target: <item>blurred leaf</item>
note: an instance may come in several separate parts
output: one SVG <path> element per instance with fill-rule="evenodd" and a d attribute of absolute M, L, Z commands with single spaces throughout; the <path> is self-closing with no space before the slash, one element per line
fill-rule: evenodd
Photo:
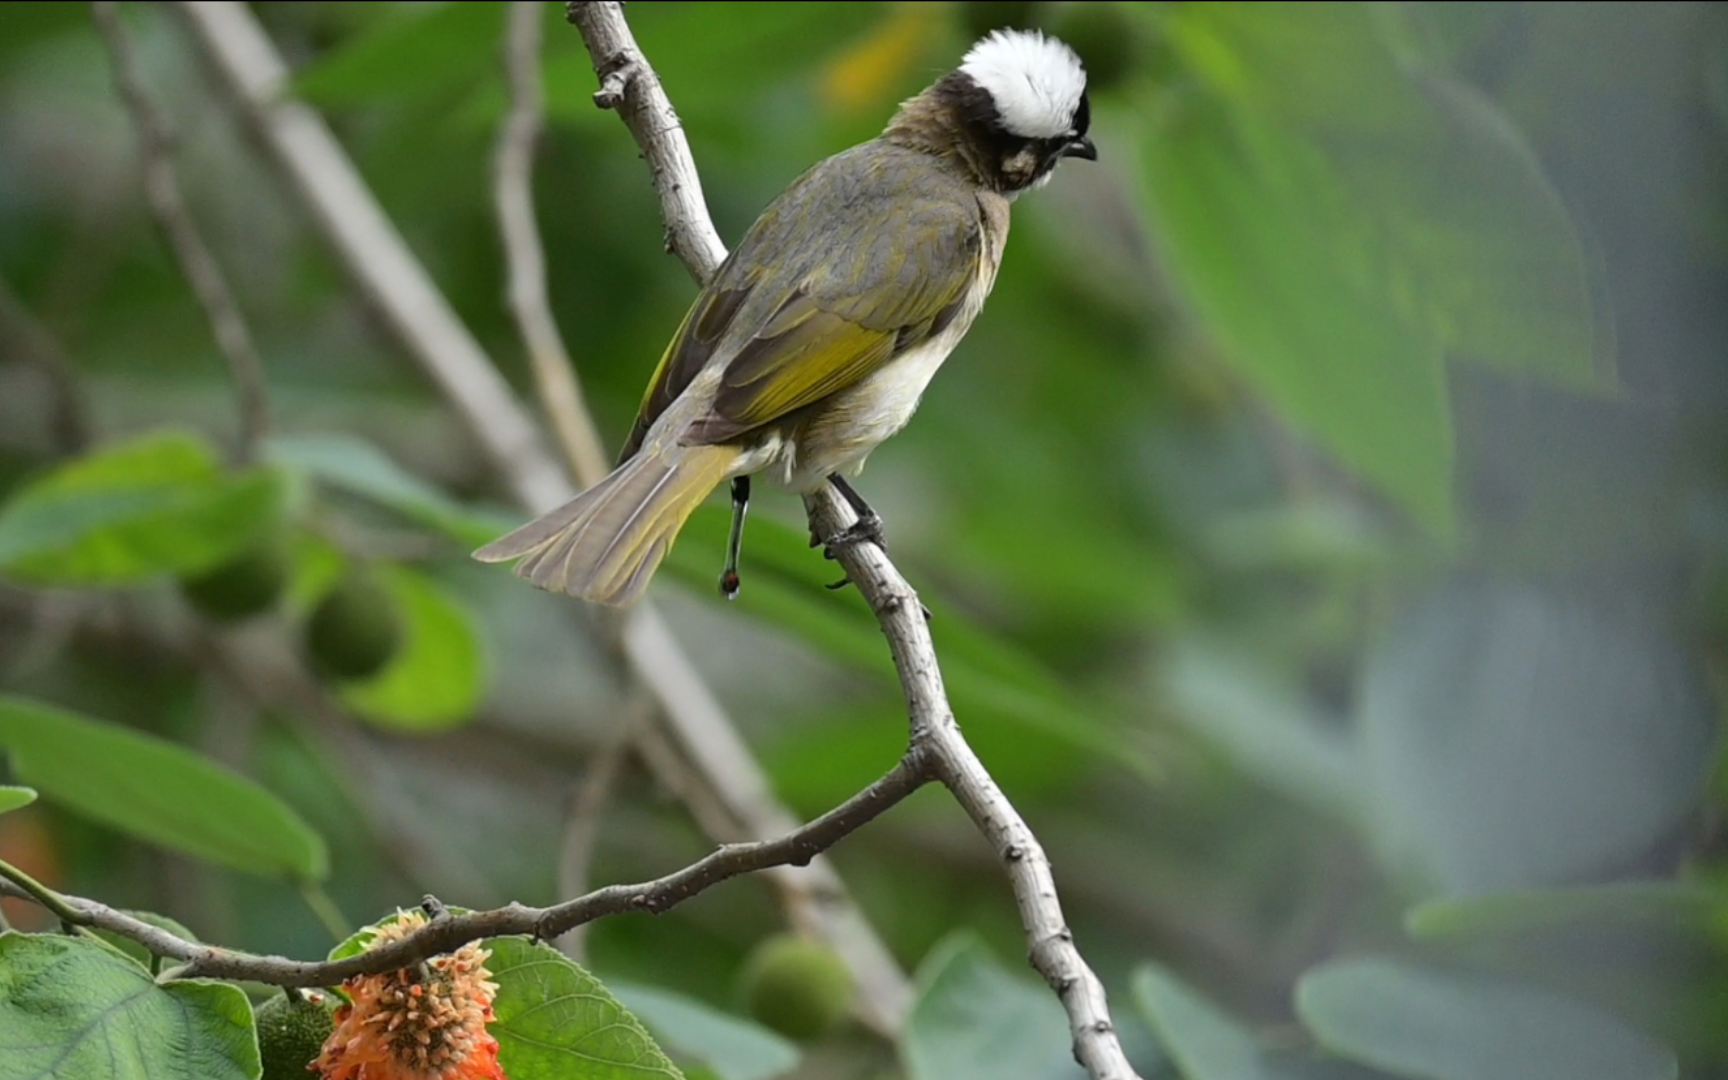
<path fill-rule="evenodd" d="M 1349 823 L 1362 823 L 1365 814 L 1359 747 L 1342 724 L 1330 724 L 1305 701 L 1305 692 L 1298 686 L 1277 684 L 1261 661 L 1190 635 L 1175 639 L 1162 668 L 1161 687 L 1171 698 L 1177 718 L 1227 752 L 1233 764 L 1268 787 Z"/>
<path fill-rule="evenodd" d="M 500 1042 L 500 1062 L 512 1080 L 540 1080 L 576 1076 L 591 1080 L 638 1080 L 646 1076 L 662 1076 L 678 1080 L 682 1074 L 629 1011 L 595 977 L 550 946 L 522 938 L 490 938 L 483 944 L 492 951 L 488 966 L 499 989 L 494 1004 L 496 1021 L 488 1027 Z"/>
<path fill-rule="evenodd" d="M 610 991 L 662 1041 L 708 1067 L 719 1080 L 766 1080 L 790 1071 L 800 1061 L 800 1051 L 794 1043 L 754 1022 L 717 1009 L 701 1001 L 657 988 L 610 979 L 605 982 Z"/>
<path fill-rule="evenodd" d="M 2 813 L 28 805 L 37 799 L 39 793 L 28 787 L 5 785 L 0 785 L 0 813 Z"/>
<path fill-rule="evenodd" d="M 143 945 L 133 939 L 105 929 L 95 929 L 90 931 L 114 949 L 132 959 L 148 971 L 155 958 Z M 167 931 L 190 943 L 201 940 L 182 924 L 171 918 L 147 911 L 123 909 L 123 913 L 148 924 Z"/>
<path fill-rule="evenodd" d="M 1396 6 L 1346 2 L 1255 2 L 1188 4 L 1173 9 L 1164 29 L 1188 67 L 1238 106 L 1275 114 L 1284 120 L 1338 132 L 1393 134 L 1422 119 L 1423 102 L 1406 75 L 1412 34 Z"/>
<path fill-rule="evenodd" d="M 1471 893 L 1556 884 L 1624 864 L 1657 844 L 1693 811 L 1705 785 L 1718 732 L 1718 714 L 1696 661 L 1653 613 L 1640 613 L 1629 603 L 1564 596 L 1510 581 L 1454 582 L 1418 603 L 1367 660 L 1357 703 L 1374 805 L 1370 818 L 1389 854 L 1437 877 L 1448 892 Z"/>
<path fill-rule="evenodd" d="M 0 572 L 24 583 L 40 585 L 110 585 L 134 582 L 165 573 L 185 573 L 209 569 L 256 542 L 278 519 L 283 496 L 281 478 L 271 471 L 257 469 L 225 474 L 214 451 L 197 436 L 158 430 L 124 442 L 110 444 L 63 465 L 20 489 L 0 510 Z"/>
<path fill-rule="evenodd" d="M 1679 1072 L 1671 1050 L 1600 1009 L 1544 990 L 1478 976 L 1444 973 L 1381 958 L 1326 964 L 1303 975 L 1296 989 L 1296 1011 L 1326 1048 L 1341 1055 L 1425 1080 L 1672 1080 Z"/>
<path fill-rule="evenodd" d="M 443 532 L 463 545 L 480 546 L 513 527 L 512 517 L 469 509 L 455 502 L 429 483 L 396 465 L 379 447 L 358 437 L 345 434 L 274 436 L 266 446 L 271 459 L 323 482 L 385 506 L 424 526 Z"/>
<path fill-rule="evenodd" d="M 1161 769 L 1104 720 L 1106 711 L 1083 707 L 1075 690 L 1065 686 L 1034 657 L 955 610 L 943 610 L 933 623 L 946 688 L 957 713 L 968 723 L 981 714 L 1121 765 L 1149 778 L 1161 778 Z M 764 518 L 750 520 L 746 535 L 742 593 L 735 609 L 761 619 L 846 664 L 887 675 L 892 669 L 879 624 L 866 606 L 844 591 L 839 596 L 824 587 L 841 576 L 836 565 L 808 546 L 808 534 Z M 712 596 L 729 523 L 729 509 L 706 505 L 693 515 L 667 559 L 667 570 Z"/>
<path fill-rule="evenodd" d="M 402 619 L 403 640 L 393 659 L 374 678 L 343 684 L 336 693 L 343 704 L 365 719 L 386 727 L 415 731 L 443 730 L 470 720 L 485 690 L 486 668 L 479 631 L 473 615 L 425 575 L 401 566 L 379 565 L 376 573 L 396 599 Z"/>
<path fill-rule="evenodd" d="M 39 789 L 48 799 L 123 832 L 202 859 L 254 873 L 306 881 L 322 879 L 328 871 L 325 843 L 288 807 L 256 783 L 169 742 L 23 698 L 0 696 L 0 748 L 6 751 L 16 775 Z"/>
<path fill-rule="evenodd" d="M 256 1080 L 261 1068 L 249 1002 L 238 988 L 222 983 L 180 980 L 158 985 L 147 972 L 98 943 L 65 936 L 27 935 L 9 931 L 0 934 L 0 1080 Z"/>
<path fill-rule="evenodd" d="M 1436 534 L 1450 538 L 1454 528 L 1452 501 L 1452 434 L 1440 344 L 1399 315 L 1376 289 L 1363 285 L 1341 257 L 1339 238 L 1358 231 L 1361 214 L 1320 150 L 1268 123 L 1222 109 L 1217 102 L 1191 95 L 1178 101 L 1145 143 L 1146 197 L 1156 236 L 1179 284 L 1238 369 L 1294 426 L 1315 436 L 1345 463 L 1396 499 Z"/>
<path fill-rule="evenodd" d="M 504 28 L 504 5 L 496 3 L 460 2 L 443 4 L 391 6 L 390 17 L 375 22 L 370 29 L 351 37 L 296 73 L 294 91 L 313 103 L 325 105 L 357 105 L 383 99 L 416 97 L 457 89 L 499 69 L 498 51 Z"/>
<path fill-rule="evenodd" d="M 1173 974 L 1156 964 L 1145 964 L 1136 969 L 1133 979 L 1134 1000 L 1167 1054 L 1177 1063 L 1185 1080 L 1258 1080 L 1278 1076 L 1263 1061 L 1259 1045 L 1249 1031 L 1183 984 Z"/>
<path fill-rule="evenodd" d="M 917 992 L 903 1037 L 902 1056 L 909 1080 L 1048 1080 L 1083 1077 L 1072 1057 L 1072 1044 L 1065 1013 L 1050 989 L 1027 978 L 1014 976 L 1004 969 L 973 934 L 961 931 L 936 946 L 919 966 Z"/>
<path fill-rule="evenodd" d="M 1420 941 L 1444 941 L 1467 936 L 1521 934 L 1537 928 L 1576 923 L 1652 924 L 1661 927 L 1698 929 L 1712 935 L 1728 928 L 1728 893 L 1691 882 L 1632 882 L 1492 894 L 1470 898 L 1430 900 L 1407 911 L 1404 922 L 1407 934 Z"/>

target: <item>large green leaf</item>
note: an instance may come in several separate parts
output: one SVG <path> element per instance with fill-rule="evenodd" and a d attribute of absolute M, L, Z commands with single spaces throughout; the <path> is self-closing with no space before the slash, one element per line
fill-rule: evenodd
<path fill-rule="evenodd" d="M 500 1061 L 511 1080 L 563 1080 L 577 1076 L 587 1080 L 640 1080 L 653 1075 L 678 1080 L 683 1076 L 639 1022 L 597 978 L 546 944 L 509 936 L 485 941 L 492 954 L 488 966 L 499 989 L 494 1004 L 496 1020 L 489 1028 L 500 1043 Z"/>
<path fill-rule="evenodd" d="M 1475 975 L 1442 972 L 1381 958 L 1335 962 L 1312 970 L 1302 977 L 1296 991 L 1297 1012 L 1326 1048 L 1341 1055 L 1422 1080 L 1673 1080 L 1679 1070 L 1670 1049 L 1596 1007 L 1537 988 Z"/>
<path fill-rule="evenodd" d="M 301 471 L 317 480 L 389 508 L 418 523 L 441 532 L 466 545 L 479 546 L 509 530 L 513 524 L 511 518 L 464 507 L 421 478 L 400 467 L 377 446 L 358 437 L 344 434 L 276 436 L 266 444 L 271 459 L 290 469 Z"/>
<path fill-rule="evenodd" d="M 1663 881 L 1630 881 L 1568 888 L 1536 889 L 1463 898 L 1444 898 L 1427 901 L 1406 912 L 1405 929 L 1413 938 L 1426 941 L 1447 941 L 1480 936 L 1527 935 L 1540 928 L 1576 925 L 1601 926 L 1607 925 L 1646 926 L 1698 932 L 1728 951 L 1728 940 L 1720 932 L 1728 926 L 1728 890 L 1699 883 Z"/>
<path fill-rule="evenodd" d="M 424 575 L 404 567 L 380 565 L 376 572 L 395 598 L 403 623 L 403 641 L 395 657 L 375 676 L 364 681 L 344 684 L 337 693 L 342 702 L 360 716 L 382 726 L 418 731 L 442 730 L 470 720 L 485 689 L 486 665 L 480 634 L 471 613 Z"/>
<path fill-rule="evenodd" d="M 1157 964 L 1144 964 L 1136 970 L 1133 979 L 1134 1000 L 1167 1055 L 1174 1060 L 1186 1080 L 1275 1080 L 1283 1075 L 1266 1060 L 1252 1033 Z"/>
<path fill-rule="evenodd" d="M 258 784 L 170 742 L 25 698 L 0 696 L 0 749 L 8 754 L 15 774 L 40 790 L 46 798 L 126 833 L 199 858 L 255 873 L 310 882 L 327 874 L 327 853 L 322 839 L 291 809 Z"/>
<path fill-rule="evenodd" d="M 33 585 L 87 586 L 130 583 L 164 573 L 184 574 L 212 567 L 256 542 L 278 519 L 284 494 L 281 478 L 272 471 L 257 469 L 225 474 L 215 452 L 202 440 L 181 432 L 159 431 L 95 450 L 22 487 L 0 510 L 0 574 Z"/>
<path fill-rule="evenodd" d="M 1365 815 L 1386 855 L 1459 895 L 1562 884 L 1644 856 L 1693 814 L 1707 783 L 1721 721 L 1703 670 L 1658 612 L 1507 580 L 1462 579 L 1419 598 L 1366 660 L 1356 701 L 1371 812 Z"/>
<path fill-rule="evenodd" d="M 77 938 L 0 932 L 0 1080 L 256 1080 L 261 1070 L 250 1005 L 240 989 L 220 982 L 182 981 L 158 985 L 146 971 L 98 943 Z"/>
<path fill-rule="evenodd" d="M 796 1044 L 754 1022 L 721 1011 L 701 1001 L 658 988 L 608 979 L 606 985 L 612 993 L 648 1026 L 660 1041 L 709 1068 L 721 1080 L 764 1080 L 784 1074 L 797 1064 L 801 1054 Z"/>
<path fill-rule="evenodd" d="M 926 958 L 917 975 L 917 993 L 903 1038 L 902 1053 L 909 1080 L 1064 1080 L 1084 1076 L 1073 1061 L 1071 1038 L 1064 1010 L 1048 988 L 1004 969 L 974 935 L 961 932 L 940 943 Z"/>
<path fill-rule="evenodd" d="M 1193 94 L 1175 102 L 1145 143 L 1146 197 L 1159 243 L 1179 285 L 1234 365 L 1295 427 L 1315 437 L 1339 459 L 1391 495 L 1434 531 L 1447 537 L 1453 532 L 1452 485 L 1453 443 L 1441 344 L 1400 314 L 1378 290 L 1363 283 L 1339 252 L 1356 212 L 1352 195 L 1318 147 L 1254 115 L 1228 110 L 1216 99 Z"/>

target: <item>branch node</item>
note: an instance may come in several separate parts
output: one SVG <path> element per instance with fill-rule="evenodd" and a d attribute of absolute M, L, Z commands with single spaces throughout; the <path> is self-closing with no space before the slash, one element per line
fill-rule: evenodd
<path fill-rule="evenodd" d="M 600 67 L 601 87 L 593 94 L 593 100 L 597 108 L 604 110 L 618 110 L 625 102 L 628 89 L 640 70 L 639 66 L 622 53 L 611 55 Z"/>

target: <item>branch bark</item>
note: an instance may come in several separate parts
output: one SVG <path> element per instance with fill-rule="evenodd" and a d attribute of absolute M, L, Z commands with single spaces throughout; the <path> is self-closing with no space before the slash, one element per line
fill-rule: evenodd
<path fill-rule="evenodd" d="M 1135 1076 L 1116 1035 L 1102 984 L 1081 956 L 1063 917 L 1048 859 L 1032 832 L 966 742 L 945 694 L 937 657 L 918 596 L 878 546 L 865 544 L 840 547 L 837 560 L 878 618 L 906 696 L 911 728 L 909 761 L 927 758 L 936 776 L 948 788 L 996 851 L 1012 884 L 1028 943 L 1031 962 L 1056 992 L 1068 1015 L 1075 1057 L 1095 1080 L 1126 1080 Z M 674 110 L 625 23 L 621 4 L 611 0 L 567 0 L 567 17 L 583 34 L 602 84 L 595 104 L 619 111 L 648 161 L 665 218 L 669 249 L 680 256 L 698 280 L 706 280 L 723 255 L 701 198 L 694 162 Z M 805 499 L 814 536 L 833 536 L 855 520 L 855 513 L 829 488 Z"/>
<path fill-rule="evenodd" d="M 725 845 L 699 861 L 646 883 L 610 885 L 551 907 L 539 908 L 516 904 L 437 920 L 397 942 L 343 960 L 314 962 L 254 954 L 193 942 L 97 901 L 52 892 L 8 864 L 0 861 L 0 892 L 36 901 L 71 925 L 112 931 L 139 943 L 156 955 L 182 962 L 163 978 L 214 978 L 258 981 L 286 987 L 334 986 L 350 976 L 398 970 L 483 938 L 518 934 L 550 939 L 601 917 L 631 911 L 660 914 L 728 878 L 777 866 L 803 864 L 895 805 L 931 778 L 923 757 L 911 753 L 886 774 L 836 808 L 788 834 L 769 841 Z"/>

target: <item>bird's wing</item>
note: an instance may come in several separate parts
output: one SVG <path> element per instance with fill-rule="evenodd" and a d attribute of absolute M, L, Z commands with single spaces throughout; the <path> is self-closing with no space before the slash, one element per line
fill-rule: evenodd
<path fill-rule="evenodd" d="M 846 388 L 949 324 L 977 279 L 984 246 L 983 226 L 975 199 L 943 185 L 926 190 L 892 188 L 874 178 L 825 181 L 851 186 L 842 192 L 811 190 L 825 182 L 820 165 L 768 209 L 695 302 L 656 370 L 623 456 L 633 455 L 653 423 L 710 363 L 724 364 L 714 401 L 682 434 L 686 443 L 726 442 Z M 832 208 L 817 245 L 810 244 L 800 220 L 812 204 Z"/>

